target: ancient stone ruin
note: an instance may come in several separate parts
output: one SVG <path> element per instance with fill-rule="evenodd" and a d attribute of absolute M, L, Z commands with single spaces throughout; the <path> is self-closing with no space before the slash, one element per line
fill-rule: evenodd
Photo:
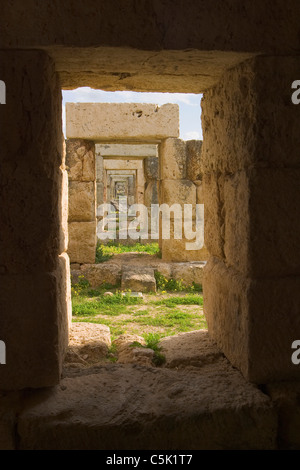
<path fill-rule="evenodd" d="M 52 1 L 13 0 L 1 3 L 0 28 L 0 81 L 5 84 L 5 96 L 0 96 L 0 196 L 0 339 L 5 345 L 5 363 L 0 364 L 0 448 L 5 449 L 239 449 L 300 449 L 300 366 L 294 346 L 300 335 L 299 145 L 300 107 L 291 100 L 293 83 L 299 79 L 299 29 L 300 3 L 292 0 L 272 0 L 244 2 L 233 0 L 169 1 Z M 159 368 L 126 364 L 105 365 L 72 377 L 62 376 L 71 325 L 70 261 L 93 263 L 96 231 L 97 144 L 150 144 L 155 137 L 160 159 L 159 193 L 163 201 L 173 201 L 174 192 L 181 201 L 202 199 L 205 207 L 205 244 L 208 254 L 203 276 L 204 310 L 209 330 L 164 344 L 167 350 L 185 350 L 193 363 L 172 356 L 166 367 Z M 69 122 L 67 147 L 62 134 L 62 91 L 83 86 L 101 89 L 178 93 L 203 93 L 202 108 L 203 141 L 200 168 L 196 152 L 177 139 L 177 116 L 172 107 L 149 108 L 149 121 L 144 107 L 127 108 L 127 118 L 112 124 L 113 113 L 95 121 L 96 104 L 77 109 L 86 116 L 77 120 L 76 104 L 72 110 L 73 122 Z M 116 168 L 106 168 L 112 198 L 127 191 L 131 198 L 135 173 L 108 173 Z M 181 255 L 181 248 L 162 243 L 163 256 Z M 141 134 L 132 133 L 132 121 L 148 123 Z M 77 249 L 77 240 L 84 240 L 84 252 Z M 188 154 L 190 163 L 186 166 L 180 156 Z M 128 141 L 116 142 L 121 133 Z"/>

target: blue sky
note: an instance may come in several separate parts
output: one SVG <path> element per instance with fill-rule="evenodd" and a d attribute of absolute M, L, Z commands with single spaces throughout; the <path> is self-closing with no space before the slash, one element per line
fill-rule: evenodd
<path fill-rule="evenodd" d="M 201 117 L 200 119 L 201 112 L 200 103 L 202 95 L 191 94 L 169 93 L 140 93 L 128 91 L 107 92 L 100 90 L 95 90 L 85 87 L 70 91 L 68 90 L 63 91 L 63 115 L 64 133 L 65 131 L 65 102 L 102 102 L 153 103 L 159 105 L 167 103 L 175 103 L 179 105 L 180 123 L 180 138 L 184 140 L 189 140 L 193 139 L 202 140 Z"/>

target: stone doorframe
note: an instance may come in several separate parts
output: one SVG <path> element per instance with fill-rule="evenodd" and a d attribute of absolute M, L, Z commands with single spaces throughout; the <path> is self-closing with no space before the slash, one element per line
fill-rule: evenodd
<path fill-rule="evenodd" d="M 145 145 L 151 143 L 158 144 L 159 172 L 159 204 L 165 203 L 171 206 L 175 203 L 180 205 L 202 203 L 202 176 L 200 171 L 201 151 L 201 141 L 185 142 L 179 139 L 179 105 L 169 104 L 160 107 L 150 104 L 66 103 L 66 114 L 67 155 L 66 159 L 70 182 L 69 203 L 69 247 L 68 252 L 71 262 L 80 263 L 94 263 L 97 243 L 96 230 L 97 210 L 96 206 L 97 194 L 97 180 L 95 146 L 105 142 L 110 144 L 134 142 Z M 206 249 L 188 251 L 185 244 L 190 241 L 184 238 L 180 240 L 174 238 L 174 218 L 172 218 L 170 240 L 159 240 L 163 260 L 170 261 L 206 260 L 208 254 Z M 136 202 L 143 203 L 145 187 L 143 160 L 120 160 L 104 159 L 103 166 L 104 177 L 103 182 L 105 192 L 107 187 L 106 174 L 107 170 L 121 170 L 132 169 L 136 170 L 137 181 Z M 90 157 L 90 164 L 86 161 Z"/>
<path fill-rule="evenodd" d="M 294 47 L 268 48 L 260 35 L 248 35 L 250 42 L 259 38 L 259 44 L 246 46 L 252 51 L 263 50 L 263 55 L 249 58 L 235 56 L 235 62 L 226 67 L 224 60 L 228 57 L 220 42 L 217 56 L 215 40 L 209 47 L 209 65 L 214 61 L 221 70 L 213 82 L 203 84 L 202 78 L 210 66 L 194 64 L 188 51 L 173 51 L 169 62 L 176 66 L 184 54 L 196 74 L 187 69 L 186 76 L 193 77 L 196 92 L 206 90 L 202 104 L 202 118 L 204 139 L 202 152 L 203 190 L 206 213 L 206 245 L 210 254 L 204 281 L 204 307 L 210 334 L 230 361 L 252 382 L 261 383 L 299 379 L 300 368 L 291 361 L 291 345 L 300 335 L 299 178 L 299 109 L 291 103 L 291 84 L 299 75 L 299 62 Z M 9 85 L 9 104 L 3 105 L 1 169 L 1 231 L 0 248 L 1 304 L 1 338 L 7 346 L 7 360 L 11 366 L 1 366 L 0 373 L 1 388 L 8 390 L 51 386 L 59 383 L 62 364 L 68 340 L 68 316 L 70 311 L 68 258 L 63 189 L 66 185 L 61 122 L 61 88 L 65 83 L 59 82 L 54 53 L 50 56 L 43 41 L 32 45 L 30 36 L 27 49 L 21 50 L 14 29 L 8 37 L 8 48 L 0 51 L 1 79 Z M 171 77 L 156 71 L 155 91 L 173 91 Z M 140 75 L 134 74 L 132 89 L 151 89 L 141 70 Z M 191 87 L 180 74 L 175 77 L 181 91 L 191 92 Z M 138 64 L 148 64 L 149 51 L 140 50 Z M 59 62 L 68 68 L 70 51 L 62 46 L 54 50 L 65 51 L 65 60 Z M 61 77 L 71 77 L 78 86 L 83 73 L 67 73 Z M 119 47 L 119 55 L 129 60 L 131 48 Z M 119 77 L 104 76 L 112 88 Z M 89 172 L 84 158 L 79 167 L 83 173 Z M 72 42 L 72 56 L 83 49 Z M 153 59 L 156 66 L 161 59 L 159 51 Z M 110 70 L 111 56 L 102 70 Z M 102 83 L 100 74 L 94 73 L 98 84 Z M 226 41 L 231 38 L 226 22 Z M 91 85 L 92 78 L 86 78 L 86 84 Z M 223 38 L 216 29 L 216 38 Z M 98 48 L 94 57 L 101 56 Z"/>

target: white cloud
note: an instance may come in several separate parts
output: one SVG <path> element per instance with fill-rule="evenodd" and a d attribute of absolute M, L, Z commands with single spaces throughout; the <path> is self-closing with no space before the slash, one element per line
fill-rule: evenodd
<path fill-rule="evenodd" d="M 64 102 L 70 101 L 73 102 L 130 102 L 147 103 L 164 104 L 169 103 L 186 104 L 192 106 L 198 106 L 200 99 L 199 95 L 178 93 L 140 93 L 128 91 L 107 92 L 100 90 L 94 90 L 87 87 L 83 87 L 75 90 L 67 91 L 63 91 Z"/>
<path fill-rule="evenodd" d="M 65 102 L 83 102 L 128 103 L 153 103 L 160 106 L 164 104 L 171 103 L 178 104 L 180 115 L 181 138 L 185 140 L 197 139 L 201 138 L 201 133 L 195 130 L 199 128 L 200 106 L 201 95 L 177 93 L 140 93 L 128 91 L 107 92 L 102 90 L 95 90 L 88 87 L 84 87 L 74 90 L 67 90 L 63 91 L 63 129 L 65 134 Z M 185 129 L 189 129 L 188 133 Z"/>

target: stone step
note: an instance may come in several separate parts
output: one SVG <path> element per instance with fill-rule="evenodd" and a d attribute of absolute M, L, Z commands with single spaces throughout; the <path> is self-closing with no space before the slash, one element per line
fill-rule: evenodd
<path fill-rule="evenodd" d="M 140 366 L 133 364 L 110 364 L 99 368 L 98 373 L 63 379 L 58 386 L 46 391 L 38 391 L 24 404 L 24 408 L 18 416 L 17 427 L 20 449 L 51 450 L 82 450 L 157 450 L 196 449 L 203 450 L 230 449 L 234 450 L 247 449 L 274 449 L 276 445 L 277 419 L 271 400 L 256 387 L 246 382 L 238 371 L 231 367 L 224 357 L 203 367 L 185 370 Z"/>
<path fill-rule="evenodd" d="M 154 274 L 154 268 L 142 267 L 137 267 L 131 266 L 129 267 L 123 267 L 122 273 L 121 286 L 122 290 L 129 290 L 137 292 L 156 292 L 156 282 Z"/>

